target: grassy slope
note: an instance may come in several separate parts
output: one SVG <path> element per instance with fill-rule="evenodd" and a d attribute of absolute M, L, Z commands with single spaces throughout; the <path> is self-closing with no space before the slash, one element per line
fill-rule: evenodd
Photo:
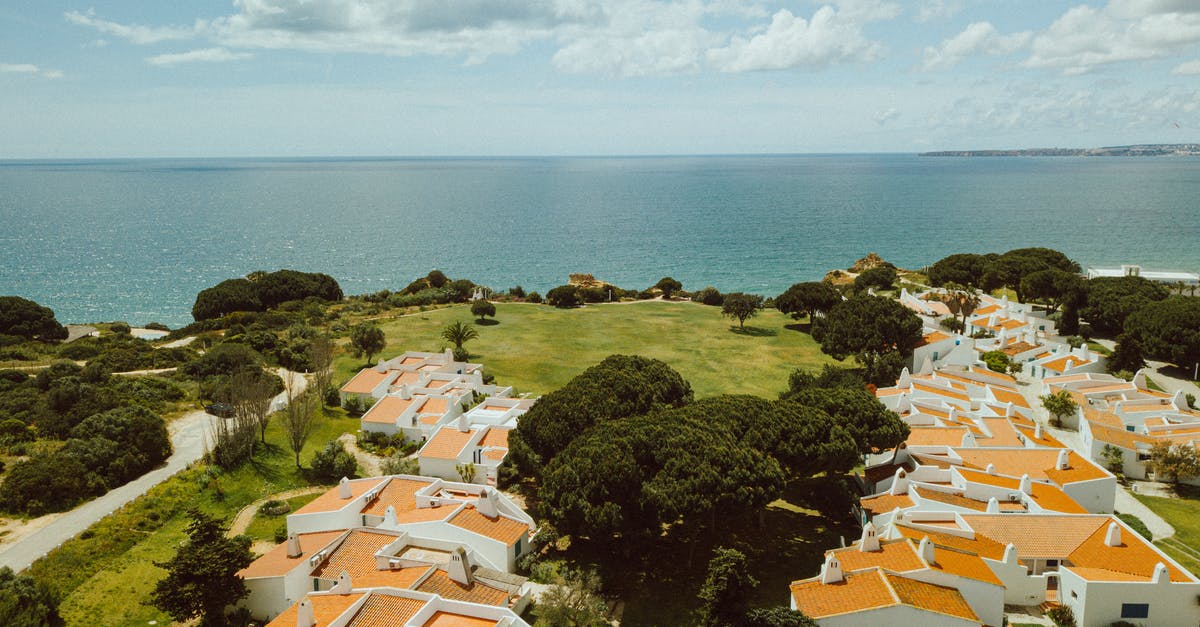
<path fill-rule="evenodd" d="M 1195 574 L 1200 575 L 1200 494 L 1193 490 L 1182 492 L 1177 498 L 1167 498 L 1147 496 L 1139 494 L 1133 495 L 1140 501 L 1174 527 L 1176 531 L 1175 536 L 1155 543 L 1175 560 Z"/>
<path fill-rule="evenodd" d="M 497 324 L 476 327 L 481 337 L 466 344 L 473 361 L 483 363 L 486 371 L 495 375 L 497 383 L 538 395 L 557 389 L 586 368 L 615 353 L 638 354 L 667 362 L 691 383 L 698 397 L 726 393 L 746 393 L 772 398 L 786 388 L 788 374 L 796 368 L 818 368 L 833 361 L 823 354 L 808 334 L 784 327 L 793 321 L 773 310 L 765 310 L 747 322 L 746 332 L 736 332 L 737 326 L 721 316 L 719 308 L 684 302 L 639 302 L 561 310 L 542 305 L 497 303 Z M 389 340 L 384 355 L 393 356 L 406 350 L 437 351 L 447 345 L 440 337 L 441 329 L 452 320 L 473 320 L 467 307 L 461 306 L 380 322 Z M 364 362 L 345 355 L 337 361 L 337 385 L 348 379 Z"/>
<path fill-rule="evenodd" d="M 202 477 L 202 468 L 190 469 L 161 484 L 129 506 L 92 526 L 92 537 L 72 540 L 33 565 L 32 573 L 62 592 L 65 596 L 61 611 L 69 625 L 114 624 L 144 624 L 153 619 L 165 625 L 170 619 L 150 605 L 150 593 L 165 571 L 153 564 L 170 559 L 185 536 L 187 508 L 195 507 L 228 520 L 242 507 L 259 498 L 282 491 L 315 483 L 305 473 L 295 468 L 293 455 L 284 442 L 282 431 L 274 423 L 268 431 L 268 447 L 256 456 L 254 462 L 233 472 L 217 475 L 216 486 Z M 358 420 L 345 417 L 341 410 L 328 410 L 326 418 L 320 419 L 300 458 L 306 465 L 316 450 L 341 433 L 358 429 Z"/>

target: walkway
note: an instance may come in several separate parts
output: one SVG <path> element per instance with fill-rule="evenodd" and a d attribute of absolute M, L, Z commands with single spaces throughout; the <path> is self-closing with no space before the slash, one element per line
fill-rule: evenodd
<path fill-rule="evenodd" d="M 284 500 L 299 496 L 324 492 L 330 489 L 330 486 L 309 486 L 294 489 L 263 497 L 242 508 L 234 517 L 227 532 L 227 536 L 232 537 L 244 533 L 262 505 L 271 500 Z"/>
<path fill-rule="evenodd" d="M 354 456 L 358 464 L 359 470 L 358 474 L 362 477 L 372 477 L 381 475 L 383 458 L 360 449 L 357 444 L 357 439 L 355 435 L 351 433 L 345 433 L 338 437 L 338 439 L 345 449 Z"/>

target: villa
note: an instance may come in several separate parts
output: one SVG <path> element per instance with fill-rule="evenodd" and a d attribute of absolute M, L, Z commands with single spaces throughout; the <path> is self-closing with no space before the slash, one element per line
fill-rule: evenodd
<path fill-rule="evenodd" d="M 372 404 L 392 391 L 397 391 L 403 386 L 408 386 L 412 391 L 427 390 L 438 392 L 449 392 L 450 388 L 483 387 L 482 365 L 455 361 L 449 349 L 443 353 L 434 353 L 409 351 L 387 360 L 381 360 L 375 365 L 360 371 L 339 389 L 340 400 L 343 404 L 353 396 L 366 406 Z M 458 375 L 454 376 L 434 376 L 430 375 Z"/>
<path fill-rule="evenodd" d="M 289 608 L 269 623 L 268 627 L 528 627 L 529 625 L 510 609 L 451 600 L 438 595 L 396 588 L 356 589 L 350 581 L 327 592 L 314 592 L 307 595 L 304 600 Z"/>

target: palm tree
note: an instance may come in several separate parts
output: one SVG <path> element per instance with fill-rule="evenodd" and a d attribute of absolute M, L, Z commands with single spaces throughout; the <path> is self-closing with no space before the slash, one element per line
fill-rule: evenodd
<path fill-rule="evenodd" d="M 446 326 L 441 333 L 441 337 L 447 341 L 453 343 L 458 351 L 462 351 L 464 343 L 470 340 L 478 338 L 478 333 L 473 325 L 459 321 L 455 321 Z"/>

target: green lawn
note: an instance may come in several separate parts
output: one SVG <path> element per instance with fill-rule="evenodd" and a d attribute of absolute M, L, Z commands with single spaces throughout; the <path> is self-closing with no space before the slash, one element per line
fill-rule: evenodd
<path fill-rule="evenodd" d="M 823 354 L 808 334 L 798 330 L 792 319 L 774 310 L 764 310 L 747 322 L 745 331 L 720 314 L 719 308 L 692 303 L 651 301 L 626 304 L 607 304 L 564 310 L 542 305 L 497 303 L 496 324 L 476 325 L 480 337 L 466 344 L 473 361 L 484 364 L 485 372 L 495 375 L 497 383 L 538 395 L 553 391 L 587 368 L 611 354 L 637 354 L 662 360 L 677 370 L 692 386 L 698 397 L 727 393 L 744 393 L 773 398 L 786 388 L 788 374 L 796 368 L 817 369 L 834 360 Z M 407 351 L 439 351 L 448 345 L 439 335 L 446 324 L 455 320 L 472 321 L 467 305 L 380 322 L 387 336 L 386 358 Z M 337 360 L 335 384 L 340 385 L 363 365 L 363 360 L 344 355 Z"/>
<path fill-rule="evenodd" d="M 1133 495 L 1140 501 L 1174 527 L 1176 531 L 1175 536 L 1157 542 L 1156 544 L 1175 560 L 1195 574 L 1200 575 L 1200 490 L 1181 485 L 1180 494 L 1175 498 L 1152 497 L 1139 494 Z"/>
<path fill-rule="evenodd" d="M 292 452 L 286 447 L 281 429 L 273 422 L 267 433 L 268 444 L 252 462 L 231 473 L 208 473 L 209 467 L 200 464 L 169 479 L 112 516 L 107 517 L 33 565 L 31 573 L 64 595 L 60 610 L 68 625 L 145 624 L 152 619 L 167 625 L 171 619 L 150 605 L 150 591 L 166 572 L 153 564 L 170 559 L 185 536 L 186 512 L 191 506 L 228 520 L 245 505 L 268 495 L 314 483 L 306 471 L 296 469 Z M 342 433 L 357 431 L 359 422 L 338 409 L 327 409 L 300 455 L 306 466 L 316 450 Z M 269 539 L 274 526 L 266 532 Z"/>
<path fill-rule="evenodd" d="M 275 516 L 267 515 L 260 510 L 254 517 L 243 534 L 255 540 L 273 541 L 276 529 L 286 524 L 286 514 Z M 289 506 L 289 513 L 297 510 L 320 495 L 319 492 L 285 499 Z"/>

